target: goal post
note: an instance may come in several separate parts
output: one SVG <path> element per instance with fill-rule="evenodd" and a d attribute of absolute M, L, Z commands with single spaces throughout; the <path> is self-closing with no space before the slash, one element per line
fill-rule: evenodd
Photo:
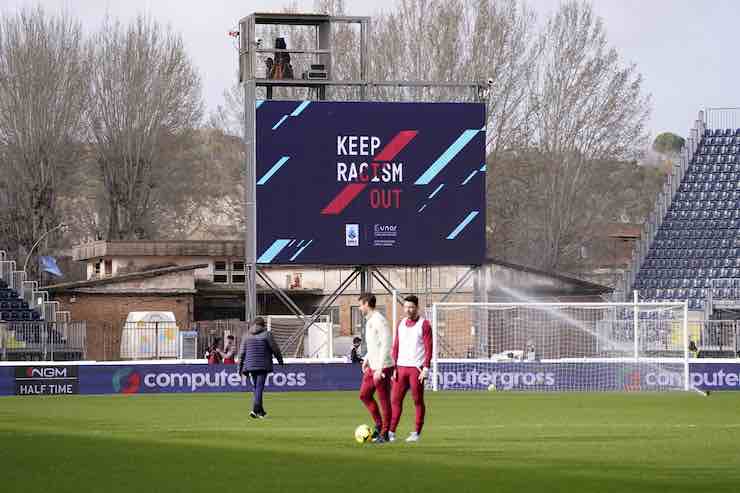
<path fill-rule="evenodd" d="M 688 306 L 685 302 L 579 303 L 435 303 L 431 310 L 434 346 L 430 387 L 434 390 L 582 391 L 656 391 L 689 390 L 689 365 Z"/>

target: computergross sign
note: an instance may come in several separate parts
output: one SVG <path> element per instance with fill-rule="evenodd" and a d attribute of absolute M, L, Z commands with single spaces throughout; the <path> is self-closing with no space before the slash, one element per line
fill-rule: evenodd
<path fill-rule="evenodd" d="M 483 262 L 485 250 L 485 105 L 475 103 L 419 103 L 260 101 L 257 105 L 257 262 L 264 264 L 476 264 Z"/>
<path fill-rule="evenodd" d="M 252 390 L 251 382 L 236 373 L 235 365 L 177 364 L 143 364 L 64 366 L 35 371 L 38 367 L 0 367 L 0 395 L 89 394 L 193 393 L 214 392 L 248 392 Z M 443 390 L 486 390 L 493 386 L 500 391 L 637 391 L 679 390 L 683 388 L 682 364 L 620 363 L 595 362 L 589 363 L 492 363 L 439 363 L 439 387 Z M 313 391 L 358 390 L 361 377 L 360 365 L 338 364 L 291 364 L 276 367 L 276 371 L 267 379 L 268 391 Z M 690 366 L 690 386 L 704 390 L 740 390 L 740 363 L 702 363 L 691 361 Z M 19 385 L 27 386 L 30 377 L 47 380 L 63 379 L 57 382 L 35 382 L 32 390 L 19 392 Z M 76 379 L 73 386 L 64 379 Z"/>

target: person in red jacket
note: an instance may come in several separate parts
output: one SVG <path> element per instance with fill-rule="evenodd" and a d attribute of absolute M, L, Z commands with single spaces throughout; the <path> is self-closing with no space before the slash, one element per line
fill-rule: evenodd
<path fill-rule="evenodd" d="M 227 335 L 227 342 L 223 352 L 223 364 L 230 365 L 236 364 L 236 360 L 235 360 L 238 349 L 233 335 Z"/>
<path fill-rule="evenodd" d="M 401 416 L 403 403 L 407 392 L 410 388 L 415 406 L 416 414 L 415 429 L 405 441 L 410 442 L 418 442 L 424 425 L 425 413 L 426 409 L 424 399 L 424 387 L 429 374 L 429 370 L 432 357 L 433 343 L 432 328 L 430 322 L 419 315 L 418 298 L 412 295 L 405 298 L 404 303 L 404 310 L 406 317 L 400 323 L 396 332 L 392 348 L 392 358 L 396 367 L 393 379 L 393 386 L 391 396 L 392 416 L 390 425 L 389 440 L 395 442 L 395 432 Z"/>

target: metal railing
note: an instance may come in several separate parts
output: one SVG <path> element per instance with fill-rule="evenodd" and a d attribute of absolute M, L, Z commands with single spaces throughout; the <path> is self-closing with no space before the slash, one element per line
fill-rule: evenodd
<path fill-rule="evenodd" d="M 108 325 L 104 327 L 95 327 L 88 331 L 86 322 L 12 322 L 0 324 L 0 361 L 82 361 L 87 359 L 101 361 L 175 359 L 179 357 L 179 329 L 172 322 L 155 322 L 144 324 Z M 688 324 L 689 340 L 695 344 L 699 358 L 740 358 L 740 320 L 690 320 Z M 218 338 L 224 339 L 229 334 L 235 335 L 237 347 L 247 324 L 236 319 L 210 322 L 199 322 L 186 329 L 198 331 L 197 357 L 202 359 L 205 351 Z M 656 330 L 654 336 L 645 338 L 641 351 L 646 354 L 672 344 L 673 332 Z M 631 322 L 625 322 L 623 327 L 627 340 L 632 332 Z M 622 328 L 618 323 L 609 326 L 611 337 Z M 641 324 L 655 323 L 641 320 Z"/>
<path fill-rule="evenodd" d="M 720 320 L 689 321 L 689 330 L 694 333 L 690 339 L 694 340 L 698 350 L 699 357 L 708 358 L 722 358 L 731 357 L 736 358 L 740 356 L 740 321 L 732 320 L 730 321 Z"/>
<path fill-rule="evenodd" d="M 74 361 L 86 359 L 87 335 L 87 328 L 85 322 L 1 322 L 0 327 L 0 359 L 7 361 Z"/>
<path fill-rule="evenodd" d="M 673 199 L 681 184 L 688 170 L 707 127 L 704 111 L 700 111 L 694 127 L 690 132 L 684 146 L 680 152 L 678 161 L 666 179 L 661 190 L 658 195 L 648 219 L 644 222 L 640 238 L 635 244 L 629 266 L 617 286 L 615 298 L 619 298 L 623 301 L 630 301 L 632 294 L 632 289 L 638 273 L 649 252 L 651 246 L 662 225 L 666 215 L 670 209 Z"/>
<path fill-rule="evenodd" d="M 730 129 L 734 130 L 740 127 L 740 107 L 718 107 L 716 108 L 707 108 L 705 111 L 705 120 L 706 128 L 715 129 Z"/>

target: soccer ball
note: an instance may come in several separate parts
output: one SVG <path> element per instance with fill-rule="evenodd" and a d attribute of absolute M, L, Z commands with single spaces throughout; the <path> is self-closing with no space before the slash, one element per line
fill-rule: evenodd
<path fill-rule="evenodd" d="M 366 424 L 362 424 L 356 428 L 354 433 L 354 437 L 357 442 L 361 444 L 369 441 L 372 436 L 372 431 L 370 427 Z"/>
<path fill-rule="evenodd" d="M 493 392 L 497 391 L 497 388 L 495 383 L 492 384 L 488 386 L 488 391 Z"/>

